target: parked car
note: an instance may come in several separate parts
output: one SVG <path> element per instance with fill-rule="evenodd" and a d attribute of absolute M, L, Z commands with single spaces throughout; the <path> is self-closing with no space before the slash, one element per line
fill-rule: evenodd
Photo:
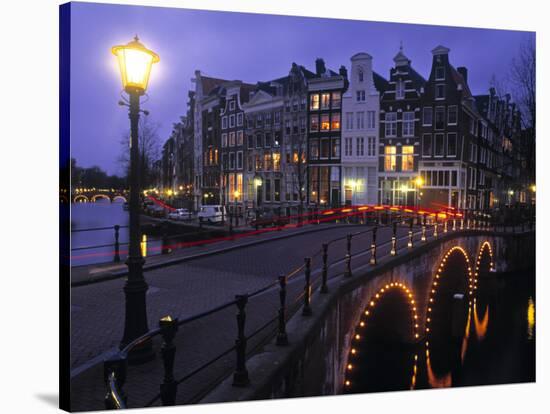
<path fill-rule="evenodd" d="M 278 214 L 272 210 L 261 210 L 254 219 L 251 220 L 251 225 L 259 227 L 276 226 L 283 226 L 289 223 L 289 219 L 286 215 L 282 215 Z"/>
<path fill-rule="evenodd" d="M 164 209 L 162 206 L 156 205 L 149 205 L 151 206 L 147 206 L 147 210 L 148 214 L 154 217 L 164 218 L 166 215 L 165 207 Z"/>
<path fill-rule="evenodd" d="M 206 221 L 210 223 L 217 223 L 222 221 L 222 214 L 226 220 L 227 218 L 227 212 L 224 206 L 218 205 L 205 205 L 201 207 L 199 213 L 198 211 L 198 216 L 199 220 Z"/>
<path fill-rule="evenodd" d="M 184 208 L 179 208 L 169 213 L 168 216 L 169 219 L 178 220 L 185 220 L 190 218 L 191 217 L 191 213 L 188 209 Z"/>

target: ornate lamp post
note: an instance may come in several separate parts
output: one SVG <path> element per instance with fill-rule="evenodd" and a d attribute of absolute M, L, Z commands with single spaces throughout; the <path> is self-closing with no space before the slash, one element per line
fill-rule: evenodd
<path fill-rule="evenodd" d="M 124 91 L 129 95 L 130 141 L 130 184 L 129 207 L 129 230 L 130 236 L 128 257 L 126 261 L 128 268 L 128 277 L 124 287 L 125 299 L 125 319 L 124 334 L 120 346 L 123 347 L 148 331 L 146 303 L 146 294 L 148 286 L 143 275 L 143 265 L 145 261 L 142 256 L 140 245 L 140 182 L 138 124 L 140 113 L 140 98 L 145 92 L 147 88 L 152 64 L 159 62 L 159 56 L 144 46 L 137 37 L 126 45 L 113 46 L 112 53 L 117 57 Z M 130 357 L 133 361 L 144 361 L 153 357 L 152 343 L 148 341 L 137 347 Z"/>

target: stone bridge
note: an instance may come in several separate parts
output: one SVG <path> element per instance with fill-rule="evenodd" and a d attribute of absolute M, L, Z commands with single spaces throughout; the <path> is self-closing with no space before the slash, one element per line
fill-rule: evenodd
<path fill-rule="evenodd" d="M 518 271 L 535 265 L 535 232 L 506 233 L 502 232 L 483 232 L 471 230 L 446 233 L 417 247 L 379 261 L 376 266 L 366 265 L 355 270 L 352 277 L 340 277 L 329 282 L 329 294 L 315 293 L 311 299 L 313 315 L 308 317 L 297 313 L 286 323 L 290 345 L 283 347 L 270 344 L 246 362 L 252 384 L 245 387 L 234 387 L 229 377 L 204 398 L 202 402 L 237 401 L 271 398 L 328 395 L 353 391 L 356 365 L 362 349 L 372 336 L 391 338 L 414 347 L 425 348 L 428 356 L 431 337 L 449 336 L 458 338 L 466 323 L 466 315 L 480 294 L 490 293 L 494 283 L 500 274 Z M 410 381 L 415 380 L 416 365 Z"/>
<path fill-rule="evenodd" d="M 103 189 L 78 189 L 71 193 L 71 203 L 87 203 L 89 202 L 94 203 L 99 200 L 107 200 L 110 202 L 127 202 L 128 194 L 129 194 L 127 190 Z"/>

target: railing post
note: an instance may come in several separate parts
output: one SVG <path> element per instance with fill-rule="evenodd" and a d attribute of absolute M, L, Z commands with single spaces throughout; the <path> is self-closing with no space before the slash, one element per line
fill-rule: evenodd
<path fill-rule="evenodd" d="M 409 220 L 409 227 L 408 238 L 408 242 L 407 244 L 408 248 L 412 248 L 413 246 L 413 220 L 412 216 Z"/>
<path fill-rule="evenodd" d="M 328 275 L 328 243 L 323 243 L 322 246 L 322 262 L 323 260 L 322 269 L 322 284 L 320 290 L 321 293 L 328 293 L 328 287 L 327 283 Z"/>
<path fill-rule="evenodd" d="M 393 256 L 397 255 L 397 241 L 396 237 L 397 229 L 397 223 L 395 220 L 393 223 L 392 237 L 391 240 L 391 249 L 390 254 Z"/>
<path fill-rule="evenodd" d="M 464 211 L 461 215 L 460 230 L 463 230 L 464 228 L 464 217 L 465 213 Z"/>
<path fill-rule="evenodd" d="M 104 362 L 104 380 L 107 390 L 104 400 L 105 408 L 108 409 L 119 409 L 126 408 L 127 398 L 123 390 L 123 387 L 126 380 L 126 375 L 127 359 L 118 354 Z M 118 394 L 114 394 L 111 385 L 112 381 Z"/>
<path fill-rule="evenodd" d="M 304 299 L 304 304 L 302 314 L 304 316 L 308 316 L 312 315 L 312 311 L 310 303 L 311 299 L 311 257 L 307 257 L 304 259 L 305 263 L 305 276 Z"/>
<path fill-rule="evenodd" d="M 470 211 L 468 210 L 465 212 L 466 216 L 466 229 L 468 230 L 470 229 L 471 215 Z"/>
<path fill-rule="evenodd" d="M 345 257 L 345 261 L 346 269 L 344 275 L 346 277 L 350 277 L 352 276 L 351 265 L 351 248 L 352 234 L 348 234 L 347 237 L 347 252 Z"/>
<path fill-rule="evenodd" d="M 423 219 L 421 233 L 421 240 L 422 242 L 426 242 L 427 238 L 426 237 L 426 213 L 423 214 Z"/>
<path fill-rule="evenodd" d="M 175 405 L 177 389 L 177 383 L 174 377 L 174 366 L 176 347 L 173 342 L 176 333 L 178 329 L 178 319 L 172 319 L 171 316 L 167 316 L 160 319 L 159 324 L 163 341 L 161 352 L 164 368 L 164 375 L 163 382 L 160 386 L 160 395 L 163 406 L 168 406 Z"/>
<path fill-rule="evenodd" d="M 452 229 L 453 232 L 456 231 L 456 218 L 453 218 L 453 222 Z"/>
<path fill-rule="evenodd" d="M 436 238 L 438 237 L 438 213 L 435 213 L 434 228 L 433 237 Z"/>
<path fill-rule="evenodd" d="M 372 265 L 376 265 L 377 264 L 376 251 L 376 242 L 377 230 L 377 226 L 375 226 L 372 231 L 372 235 L 371 252 L 370 264 Z"/>
<path fill-rule="evenodd" d="M 245 309 L 248 299 L 248 295 L 235 295 L 238 311 L 236 317 L 237 321 L 238 335 L 235 343 L 236 347 L 237 362 L 236 369 L 233 376 L 233 386 L 237 386 L 242 387 L 248 385 L 250 381 L 246 367 L 246 348 L 247 340 L 244 332 L 245 328 L 246 316 Z"/>
<path fill-rule="evenodd" d="M 444 227 L 443 232 L 446 233 L 448 232 L 448 222 L 447 218 L 445 218 L 444 223 Z"/>
<path fill-rule="evenodd" d="M 280 307 L 278 313 L 278 331 L 276 341 L 276 345 L 281 346 L 288 345 L 288 338 L 286 330 L 286 291 L 287 279 L 286 275 L 279 276 L 280 294 L 279 292 L 280 300 Z"/>
<path fill-rule="evenodd" d="M 114 262 L 120 262 L 120 255 L 119 236 L 119 232 L 120 226 L 115 224 L 114 229 L 115 235 L 114 233 L 115 241 L 115 245 Z"/>

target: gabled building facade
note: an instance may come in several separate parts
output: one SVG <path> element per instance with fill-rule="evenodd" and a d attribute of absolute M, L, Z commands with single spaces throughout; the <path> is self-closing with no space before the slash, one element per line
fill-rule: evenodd
<path fill-rule="evenodd" d="M 389 84 L 382 94 L 380 104 L 379 180 L 379 203 L 387 205 L 399 205 L 416 206 L 421 203 L 423 194 L 418 178 L 419 161 L 421 152 L 421 129 L 420 124 L 422 95 L 426 81 L 412 66 L 410 61 L 401 48 L 394 58 L 394 67 L 390 69 Z"/>
<path fill-rule="evenodd" d="M 366 53 L 358 53 L 351 57 L 351 70 L 349 76 L 349 88 L 344 95 L 342 101 L 342 151 L 341 160 L 342 166 L 341 203 L 347 205 L 376 204 L 378 199 L 378 149 L 379 139 L 380 89 L 384 90 L 387 86 L 387 82 L 372 70 L 372 57 Z"/>
<path fill-rule="evenodd" d="M 316 76 L 308 81 L 308 155 L 307 159 L 308 171 L 308 201 L 314 205 L 323 207 L 330 206 L 339 206 L 341 201 L 341 131 L 342 109 L 342 97 L 348 86 L 347 72 L 343 65 L 338 73 L 326 68 L 324 59 L 316 59 Z"/>
<path fill-rule="evenodd" d="M 422 151 L 419 169 L 423 182 L 422 206 L 436 208 L 475 209 L 478 204 L 479 196 L 477 185 L 477 161 L 479 152 L 478 139 L 478 130 L 481 118 L 467 82 L 467 69 L 463 67 L 455 68 L 449 61 L 449 49 L 443 46 L 439 46 L 432 50 L 432 66 L 429 78 L 425 85 L 422 100 Z"/>

